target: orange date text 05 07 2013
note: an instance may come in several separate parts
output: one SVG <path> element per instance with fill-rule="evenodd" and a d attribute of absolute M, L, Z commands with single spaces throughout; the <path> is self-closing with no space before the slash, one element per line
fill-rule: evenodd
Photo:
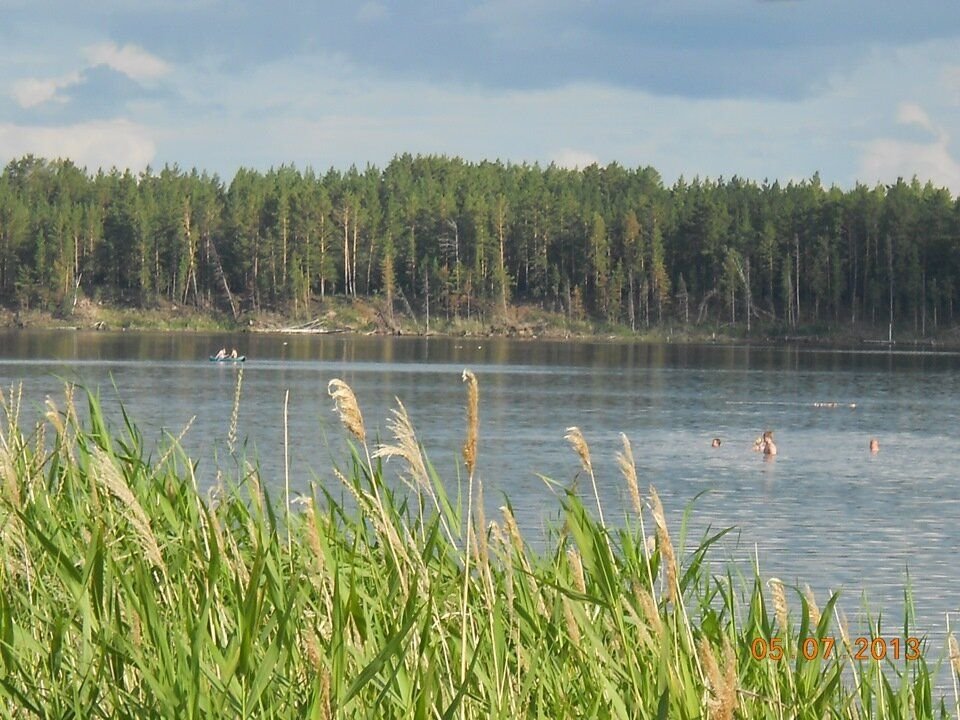
<path fill-rule="evenodd" d="M 877 637 L 871 638 L 863 637 L 851 638 L 850 653 L 853 660 L 875 660 L 880 661 L 886 659 L 898 660 L 903 659 L 910 661 L 919 659 L 921 655 L 921 640 L 913 636 L 904 638 L 895 637 L 889 638 Z M 808 637 L 798 642 L 798 653 L 808 660 L 831 658 L 837 644 L 835 638 L 827 636 L 822 638 Z M 773 637 L 768 640 L 762 637 L 756 637 L 751 643 L 750 648 L 751 656 L 757 660 L 770 660 L 777 661 L 786 657 L 783 639 L 779 637 Z"/>

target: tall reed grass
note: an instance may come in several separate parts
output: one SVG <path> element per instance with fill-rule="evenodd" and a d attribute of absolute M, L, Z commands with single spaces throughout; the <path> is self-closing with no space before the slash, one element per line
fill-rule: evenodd
<path fill-rule="evenodd" d="M 347 383 L 332 381 L 329 392 L 353 444 L 337 474 L 341 487 L 317 486 L 293 508 L 264 494 L 257 470 L 239 458 L 222 485 L 205 494 L 196 485 L 193 462 L 173 439 L 155 461 L 126 414 L 121 428 L 109 428 L 97 397 L 87 393 L 82 414 L 69 387 L 62 409 L 52 402 L 36 426 L 23 429 L 19 392 L 4 398 L 5 422 L 0 423 L 0 718 L 520 718 L 864 718 L 948 717 L 958 702 L 934 697 L 933 680 L 940 666 L 923 654 L 916 660 L 853 661 L 835 594 L 819 608 L 812 592 L 754 576 L 745 578 L 728 565 L 711 568 L 706 555 L 724 533 L 709 535 L 690 554 L 672 545 L 667 512 L 652 485 L 643 496 L 629 441 L 617 458 L 630 499 L 630 516 L 620 527 L 607 526 L 573 491 L 561 494 L 558 531 L 545 550 L 533 550 L 517 526 L 509 501 L 495 520 L 483 518 L 479 383 L 468 370 L 464 456 L 468 489 L 453 499 L 422 451 L 407 411 L 399 404 L 390 423 L 394 438 L 371 447 L 357 399 Z M 837 635 L 837 646 L 830 659 L 807 661 L 798 648 L 805 637 L 825 641 Z M 585 438 L 573 428 L 568 437 L 598 493 Z M 780 637 L 784 659 L 754 659 L 757 638 L 767 647 Z M 949 672 L 960 672 L 955 640 L 950 640 Z"/>

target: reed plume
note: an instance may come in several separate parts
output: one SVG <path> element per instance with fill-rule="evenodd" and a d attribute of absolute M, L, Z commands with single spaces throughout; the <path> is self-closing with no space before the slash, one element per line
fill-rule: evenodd
<path fill-rule="evenodd" d="M 570 568 L 572 574 L 574 587 L 582 595 L 586 595 L 586 587 L 584 571 L 581 557 L 579 552 L 574 548 L 567 549 L 567 555 Z"/>
<path fill-rule="evenodd" d="M 166 577 L 167 572 L 160 548 L 151 526 L 149 518 L 131 489 L 126 479 L 108 455 L 97 446 L 93 446 L 91 468 L 93 477 L 112 495 L 117 499 L 126 510 L 126 516 L 146 556 L 157 569 Z"/>
<path fill-rule="evenodd" d="M 634 596 L 641 609 L 644 618 L 648 626 L 659 636 L 663 634 L 663 623 L 656 602 L 651 594 L 637 582 L 634 582 L 633 587 Z"/>
<path fill-rule="evenodd" d="M 335 403 L 335 409 L 344 427 L 362 443 L 366 442 L 366 433 L 363 418 L 355 394 L 348 384 L 339 379 L 331 379 L 328 384 L 328 393 Z"/>
<path fill-rule="evenodd" d="M 960 676 L 960 646 L 952 632 L 948 636 L 948 648 L 951 667 L 956 675 Z"/>
<path fill-rule="evenodd" d="M 821 613 L 812 588 L 807 584 L 804 589 L 804 595 L 807 601 L 808 609 L 811 622 L 815 628 L 819 625 L 821 618 Z"/>
<path fill-rule="evenodd" d="M 0 495 L 0 547 L 5 565 L 13 577 L 25 575 L 29 582 L 31 575 L 31 564 L 26 532 L 20 514 L 23 508 L 18 474 L 11 451 L 2 432 L 0 432 L 0 477 L 4 481 Z"/>
<path fill-rule="evenodd" d="M 738 703 L 738 694 L 739 684 L 737 668 L 737 659 L 735 651 L 726 634 L 723 639 L 724 651 L 724 675 L 725 687 L 720 699 L 717 719 L 730 720 L 734 718 Z"/>
<path fill-rule="evenodd" d="M 712 697 L 707 704 L 710 711 L 710 720 L 732 720 L 737 706 L 737 680 L 736 657 L 728 638 L 724 635 L 724 664 L 722 672 L 715 655 L 706 636 L 701 636 L 698 647 L 698 655 Z"/>
<path fill-rule="evenodd" d="M 463 447 L 464 460 L 468 473 L 468 490 L 466 524 L 466 550 L 464 554 L 464 570 L 461 611 L 461 648 L 467 648 L 467 613 L 470 582 L 470 553 L 472 541 L 473 515 L 473 487 L 477 453 L 479 401 L 478 384 L 476 377 L 472 371 L 464 369 L 461 380 L 467 384 L 467 432 Z M 461 683 L 465 683 L 467 670 L 467 652 L 461 652 Z"/>
<path fill-rule="evenodd" d="M 789 627 L 788 606 L 782 581 L 778 578 L 770 578 L 767 585 L 770 587 L 773 597 L 775 614 L 782 633 L 787 634 Z"/>
<path fill-rule="evenodd" d="M 676 559 L 666 522 L 663 506 L 653 485 L 649 485 L 649 499 L 651 511 L 655 522 L 658 545 L 665 570 L 666 584 L 666 598 L 668 602 L 676 599 L 678 586 L 678 571 Z"/>
<path fill-rule="evenodd" d="M 590 477 L 593 491 L 598 510 L 598 514 L 601 527 L 606 527 L 591 459 L 589 447 L 579 427 L 574 426 L 567 428 L 565 438 L 580 458 L 583 467 Z"/>
<path fill-rule="evenodd" d="M 561 599 L 568 636 L 574 646 L 579 647 L 581 643 L 581 633 L 574 614 L 571 600 L 565 594 Z"/>
<path fill-rule="evenodd" d="M 698 651 L 700 662 L 703 668 L 708 688 L 712 696 L 712 701 L 708 701 L 708 706 L 713 710 L 719 706 L 719 697 L 724 686 L 724 682 L 716 658 L 706 635 L 700 637 L 698 645 Z"/>
<path fill-rule="evenodd" d="M 623 445 L 623 451 L 617 453 L 616 458 L 622 474 L 626 480 L 631 500 L 631 504 L 635 513 L 639 518 L 642 514 L 642 504 L 639 489 L 635 463 L 630 442 L 626 434 L 621 433 L 621 437 Z"/>
<path fill-rule="evenodd" d="M 228 449 L 232 454 L 235 450 L 237 438 L 239 412 L 242 386 L 243 372 L 242 365 L 238 370 L 230 424 L 227 437 L 227 441 Z"/>
<path fill-rule="evenodd" d="M 412 490 L 418 488 L 433 497 L 434 491 L 416 435 L 415 431 L 406 409 L 401 401 L 397 399 L 398 408 L 391 410 L 392 417 L 387 421 L 387 425 L 396 440 L 396 444 L 392 445 L 380 443 L 373 454 L 373 457 L 387 459 L 394 457 L 401 457 L 407 464 L 409 476 L 404 478 Z"/>
<path fill-rule="evenodd" d="M 325 557 L 321 540 L 317 525 L 317 519 L 315 507 L 315 501 L 311 496 L 304 500 L 305 506 L 304 517 L 307 543 L 311 551 L 315 564 L 315 572 L 318 582 L 316 583 L 319 587 L 319 577 L 323 574 L 325 567 Z"/>
<path fill-rule="evenodd" d="M 470 476 L 474 474 L 476 463 L 478 439 L 479 417 L 479 395 L 477 378 L 472 371 L 465 369 L 462 375 L 462 381 L 467 383 L 467 433 L 463 448 L 464 461 Z"/>

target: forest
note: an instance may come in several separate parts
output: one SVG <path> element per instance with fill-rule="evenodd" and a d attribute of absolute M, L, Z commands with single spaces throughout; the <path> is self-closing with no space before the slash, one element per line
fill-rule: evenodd
<path fill-rule="evenodd" d="M 812 327 L 892 326 L 921 338 L 952 327 L 960 277 L 960 202 L 946 189 L 914 180 L 846 190 L 823 186 L 818 175 L 803 181 L 681 178 L 668 187 L 653 167 L 630 169 L 614 164 L 574 169 L 403 154 L 384 167 L 317 172 L 284 164 L 265 172 L 241 168 L 229 182 L 207 172 L 169 167 L 137 173 L 115 169 L 92 174 L 69 161 L 27 156 L 7 163 L 0 178 L 0 305 L 14 309 L 40 308 L 67 315 L 80 297 L 144 308 L 167 302 L 219 312 L 232 319 L 265 310 L 307 319 L 328 296 L 374 297 L 388 310 L 489 321 L 521 303 L 635 330 L 667 325 L 779 328 L 783 332 Z"/>

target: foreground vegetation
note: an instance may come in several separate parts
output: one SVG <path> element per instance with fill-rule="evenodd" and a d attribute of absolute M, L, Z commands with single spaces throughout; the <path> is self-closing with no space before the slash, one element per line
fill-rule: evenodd
<path fill-rule="evenodd" d="M 3 398 L 7 421 L 0 426 L 0 550 L 0 717 L 109 718 L 309 717 L 446 718 L 914 718 L 947 717 L 958 705 L 933 696 L 938 670 L 922 639 L 917 658 L 857 661 L 836 595 L 819 607 L 810 590 L 797 591 L 759 573 L 744 579 L 731 565 L 712 572 L 706 554 L 722 533 L 705 538 L 691 554 L 674 545 L 665 510 L 652 486 L 642 498 L 628 440 L 618 457 L 630 510 L 621 527 L 606 523 L 597 495 L 589 448 L 576 427 L 566 436 L 582 467 L 587 493 L 561 492 L 559 529 L 541 551 L 525 542 L 508 504 L 488 523 L 477 471 L 479 391 L 474 374 L 464 371 L 467 413 L 463 481 L 443 484 L 425 457 L 402 404 L 393 412 L 390 442 L 371 443 L 353 390 L 339 380 L 329 383 L 335 407 L 353 441 L 351 457 L 335 473 L 341 487 L 317 487 L 310 498 L 272 500 L 262 491 L 257 471 L 237 455 L 235 468 L 208 494 L 196 487 L 195 467 L 173 440 L 158 458 L 149 455 L 133 422 L 110 429 L 93 395 L 78 406 L 69 387 L 62 408 L 48 400 L 44 419 L 24 433 L 19 393 Z M 837 645 L 828 659 L 805 660 L 801 649 L 803 638 Z M 780 644 L 785 657 L 777 661 L 755 657 Z M 903 638 L 914 634 L 908 602 Z M 399 460 L 401 483 L 384 475 Z M 952 640 L 953 674 L 960 670 L 960 657 Z M 237 447 L 235 424 L 227 437 L 231 450 Z M 241 400 L 239 371 L 234 416 Z"/>

